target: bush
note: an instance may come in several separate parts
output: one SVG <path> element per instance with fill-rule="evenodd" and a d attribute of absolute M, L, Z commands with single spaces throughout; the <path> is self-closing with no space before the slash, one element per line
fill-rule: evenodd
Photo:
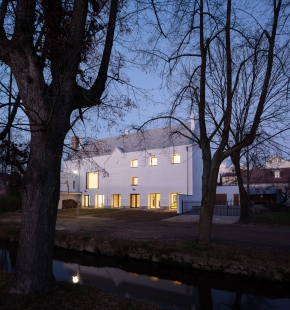
<path fill-rule="evenodd" d="M 14 194 L 11 193 L 2 197 L 0 197 L 0 213 L 3 212 L 12 212 L 16 211 L 21 210 L 22 206 L 22 200 L 20 195 Z"/>

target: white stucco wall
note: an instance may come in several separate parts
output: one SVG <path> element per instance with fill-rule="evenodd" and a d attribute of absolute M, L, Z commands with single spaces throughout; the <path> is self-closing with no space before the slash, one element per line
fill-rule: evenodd
<path fill-rule="evenodd" d="M 227 194 L 227 200 L 230 201 L 234 201 L 234 194 L 239 194 L 239 190 L 238 186 L 230 186 L 224 185 L 222 186 L 217 186 L 216 190 L 216 194 Z"/>
<path fill-rule="evenodd" d="M 200 200 L 201 194 L 201 171 L 202 167 L 200 150 L 196 149 L 192 150 L 192 146 L 183 145 L 164 149 L 153 149 L 144 151 L 124 153 L 117 148 L 109 155 L 94 157 L 86 160 L 82 160 L 80 164 L 80 191 L 82 194 L 82 206 L 84 206 L 84 195 L 89 195 L 90 199 L 90 207 L 96 207 L 96 195 L 104 195 L 104 207 L 112 207 L 112 194 L 121 194 L 121 207 L 130 207 L 130 194 L 140 194 L 140 207 L 149 208 L 149 194 L 152 193 L 160 194 L 160 208 L 168 208 L 170 205 L 170 193 L 180 193 L 194 195 L 196 200 Z M 86 172 L 91 172 L 99 170 L 103 167 L 109 175 L 103 175 L 99 172 L 99 189 L 86 189 Z M 67 161 L 65 167 L 70 179 L 68 180 L 69 184 L 75 179 L 77 184 L 77 177 L 72 174 L 72 170 L 78 170 L 78 161 Z M 172 164 L 172 154 L 180 154 L 181 160 L 179 164 Z M 152 155 L 157 156 L 157 166 L 149 166 L 149 159 Z M 138 159 L 138 167 L 131 169 L 131 159 Z M 131 182 L 132 177 L 138 177 L 138 186 L 132 186 Z M 62 186 L 67 186 L 64 181 Z"/>

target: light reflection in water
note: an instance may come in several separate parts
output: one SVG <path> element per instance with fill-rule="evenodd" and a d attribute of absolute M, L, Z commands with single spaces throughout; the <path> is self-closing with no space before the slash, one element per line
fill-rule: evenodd
<path fill-rule="evenodd" d="M 219 289 L 216 285 L 210 286 L 212 274 L 202 275 L 198 281 L 194 280 L 199 275 L 187 275 L 187 279 L 190 278 L 193 280 L 185 283 L 176 278 L 168 280 L 156 275 L 147 276 L 140 272 L 128 272 L 119 268 L 113 267 L 104 267 L 82 266 L 78 263 L 65 263 L 58 260 L 54 260 L 53 267 L 54 274 L 57 280 L 63 280 L 80 284 L 85 285 L 95 286 L 105 291 L 119 295 L 153 302 L 164 307 L 179 309 L 245 309 L 270 310 L 274 309 L 285 310 L 290 310 L 290 299 L 287 293 L 283 297 L 276 298 L 271 295 L 272 298 L 268 298 L 266 293 L 252 293 L 245 282 L 245 287 L 235 291 L 233 288 L 240 278 L 236 277 L 232 279 L 232 283 L 229 283 L 230 289 Z M 0 268 L 5 271 L 14 272 L 15 256 L 15 247 L 13 251 L 2 249 L 0 243 Z M 263 285 L 262 281 L 256 285 Z M 275 284 L 270 285 L 275 289 Z M 169 269 L 175 268 L 173 267 L 166 267 Z M 98 258 L 94 257 L 93 262 Z"/>

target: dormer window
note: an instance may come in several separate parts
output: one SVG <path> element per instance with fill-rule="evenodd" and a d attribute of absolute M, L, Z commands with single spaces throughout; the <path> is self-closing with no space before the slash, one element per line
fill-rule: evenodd
<path fill-rule="evenodd" d="M 281 171 L 277 170 L 275 171 L 274 172 L 274 178 L 280 178 L 281 176 Z"/>

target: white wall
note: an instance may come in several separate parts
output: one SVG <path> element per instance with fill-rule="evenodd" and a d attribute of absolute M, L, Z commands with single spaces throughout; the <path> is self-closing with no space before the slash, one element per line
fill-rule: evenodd
<path fill-rule="evenodd" d="M 100 156 L 81 161 L 80 178 L 80 190 L 82 193 L 82 207 L 84 204 L 84 195 L 90 195 L 90 206 L 95 207 L 96 203 L 95 199 L 97 195 L 105 195 L 105 207 L 111 207 L 112 203 L 112 194 L 121 194 L 121 207 L 130 207 L 130 194 L 140 194 L 140 206 L 146 208 L 149 206 L 149 193 L 157 193 L 161 195 L 160 204 L 160 208 L 168 208 L 170 204 L 170 193 L 195 194 L 195 200 L 199 200 L 201 196 L 201 155 L 200 151 L 195 149 L 193 153 L 191 146 L 182 145 L 172 148 L 147 150 L 145 151 L 124 153 L 118 148 L 113 151 L 111 155 Z M 99 189 L 86 189 L 86 172 L 100 171 L 100 167 L 105 169 L 109 175 L 103 175 L 99 172 Z M 72 171 L 76 169 L 78 165 L 77 161 L 67 161 L 67 171 Z M 178 164 L 172 164 L 172 153 L 180 154 L 182 161 Z M 149 159 L 151 155 L 157 156 L 157 166 L 149 166 Z M 138 168 L 132 168 L 130 166 L 132 159 L 138 159 Z M 132 186 L 131 182 L 131 177 L 138 177 L 138 186 Z M 95 167 L 97 163 L 99 168 Z"/>
<path fill-rule="evenodd" d="M 184 202 L 190 202 L 195 201 L 195 199 L 193 195 L 188 195 L 180 194 L 179 196 L 178 194 L 177 205 L 177 214 L 181 214 L 184 212 L 182 211 L 187 211 L 189 210 L 182 210 L 183 201 Z"/>
<path fill-rule="evenodd" d="M 224 185 L 222 186 L 217 186 L 216 190 L 216 194 L 227 194 L 227 198 L 228 202 L 230 200 L 234 201 L 234 194 L 239 194 L 239 190 L 238 186 L 231 186 Z"/>

